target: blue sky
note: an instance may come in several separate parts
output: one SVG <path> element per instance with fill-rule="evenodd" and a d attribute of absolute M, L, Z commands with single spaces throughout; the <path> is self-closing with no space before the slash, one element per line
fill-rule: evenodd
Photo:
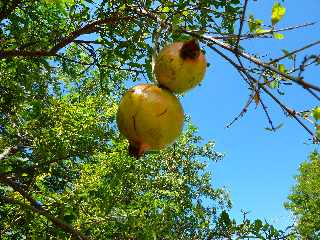
<path fill-rule="evenodd" d="M 270 113 L 275 124 L 284 123 L 283 127 L 275 133 L 267 131 L 263 128 L 268 127 L 268 123 L 261 107 L 252 105 L 248 113 L 239 121 L 234 124 L 230 129 L 224 128 L 242 109 L 250 93 L 236 71 L 219 56 L 207 49 L 207 58 L 211 64 L 202 85 L 188 92 L 182 100 L 182 103 L 186 113 L 191 116 L 194 123 L 199 129 L 200 134 L 206 140 L 212 139 L 216 141 L 216 150 L 225 153 L 226 157 L 220 162 L 210 165 L 210 169 L 213 173 L 213 186 L 225 186 L 230 192 L 233 204 L 232 215 L 238 219 L 242 218 L 241 209 L 250 211 L 249 217 L 265 219 L 279 227 L 284 227 L 292 223 L 291 214 L 283 208 L 283 204 L 286 200 L 291 188 L 295 182 L 293 176 L 298 173 L 297 169 L 302 161 L 306 160 L 309 153 L 317 147 L 305 143 L 309 136 L 295 121 L 284 116 L 281 110 L 267 96 L 263 95 L 263 99 L 268 106 Z M 274 56 L 281 56 L 281 49 L 293 50 L 320 38 L 320 23 L 314 26 L 285 33 L 284 40 L 264 39 L 251 40 L 243 42 L 249 53 L 256 53 L 267 54 L 267 58 Z M 279 28 L 320 20 L 319 10 L 320 6 L 320 0 L 306 0 L 302 1 L 286 1 L 282 4 L 287 8 L 286 16 L 279 24 Z M 299 87 L 291 87 L 286 90 L 286 95 L 280 98 L 298 110 L 303 110 L 307 107 L 311 107 L 320 104 Z M 255 17 L 264 20 L 265 24 L 270 24 L 271 12 L 273 1 L 249 1 L 248 14 L 252 13 Z M 306 72 L 306 80 L 319 84 L 320 69 L 318 67 Z M 320 54 L 320 46 L 317 46 L 306 52 Z"/>

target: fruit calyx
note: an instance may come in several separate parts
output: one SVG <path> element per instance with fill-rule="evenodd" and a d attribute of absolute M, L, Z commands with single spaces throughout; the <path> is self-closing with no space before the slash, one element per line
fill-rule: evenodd
<path fill-rule="evenodd" d="M 135 142 L 130 142 L 129 145 L 128 149 L 129 155 L 135 157 L 137 159 L 139 159 L 150 147 L 149 145 L 141 143 Z"/>
<path fill-rule="evenodd" d="M 188 59 L 194 60 L 198 58 L 200 54 L 201 50 L 198 42 L 196 39 L 192 39 L 186 42 L 185 42 L 181 48 L 180 53 L 180 57 L 185 60 Z"/>

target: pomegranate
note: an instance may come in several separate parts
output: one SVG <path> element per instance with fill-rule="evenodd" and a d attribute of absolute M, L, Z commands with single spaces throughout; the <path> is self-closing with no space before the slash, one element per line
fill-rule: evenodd
<path fill-rule="evenodd" d="M 207 63 L 204 53 L 200 49 L 198 42 L 194 39 L 184 42 L 176 42 L 169 45 L 165 47 L 160 51 L 155 63 L 154 72 L 156 79 L 160 86 L 163 86 L 175 93 L 182 93 L 193 88 L 200 83 L 204 77 L 205 71 L 206 71 Z"/>
<path fill-rule="evenodd" d="M 160 149 L 173 142 L 180 134 L 182 130 L 184 118 L 183 109 L 178 99 L 169 91 L 152 84 L 141 84 L 129 89 L 125 94 L 121 100 L 117 114 L 117 124 L 120 131 L 129 141 L 129 154 L 138 158 L 146 151 Z"/>

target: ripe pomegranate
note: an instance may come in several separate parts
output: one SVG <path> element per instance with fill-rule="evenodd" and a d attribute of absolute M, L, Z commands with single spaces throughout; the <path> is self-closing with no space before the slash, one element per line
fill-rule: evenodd
<path fill-rule="evenodd" d="M 194 39 L 184 42 L 176 42 L 169 45 L 165 47 L 160 51 L 155 63 L 154 73 L 158 82 L 160 86 L 163 86 L 176 93 L 182 93 L 196 86 L 204 78 L 205 70 L 206 72 L 207 62 L 204 53 L 200 49 L 198 42 Z"/>
<path fill-rule="evenodd" d="M 117 124 L 120 131 L 129 141 L 129 154 L 138 158 L 146 151 L 160 149 L 173 142 L 178 137 L 182 130 L 184 118 L 183 109 L 177 97 L 167 90 L 151 84 L 141 84 L 129 89 L 125 94 L 121 100 L 117 114 Z"/>

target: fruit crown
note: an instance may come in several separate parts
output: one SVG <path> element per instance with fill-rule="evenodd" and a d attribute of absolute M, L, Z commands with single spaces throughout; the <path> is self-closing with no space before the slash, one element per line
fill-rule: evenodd
<path fill-rule="evenodd" d="M 183 59 L 196 59 L 200 54 L 200 49 L 198 41 L 196 39 L 192 39 L 184 43 L 183 44 L 180 51 L 180 57 Z"/>

